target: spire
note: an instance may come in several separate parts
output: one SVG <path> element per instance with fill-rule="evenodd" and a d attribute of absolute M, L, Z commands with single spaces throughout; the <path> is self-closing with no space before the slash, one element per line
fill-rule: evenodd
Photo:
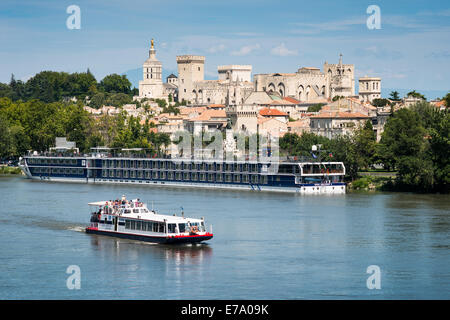
<path fill-rule="evenodd" d="M 156 59 L 156 50 L 154 48 L 154 40 L 152 37 L 151 42 L 151 47 L 149 51 L 149 58 L 154 59 Z"/>
<path fill-rule="evenodd" d="M 340 54 L 339 57 L 340 55 L 339 61 L 339 65 L 342 66 L 342 58 L 343 56 L 341 52 Z"/>

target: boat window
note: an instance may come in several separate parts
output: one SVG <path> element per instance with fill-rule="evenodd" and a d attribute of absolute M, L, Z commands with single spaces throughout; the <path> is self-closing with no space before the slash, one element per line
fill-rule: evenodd
<path fill-rule="evenodd" d="M 139 209 L 133 209 L 133 213 L 139 213 Z"/>
<path fill-rule="evenodd" d="M 168 226 L 168 233 L 176 233 L 175 228 L 176 230 L 176 224 L 174 223 L 169 223 Z"/>
<path fill-rule="evenodd" d="M 186 229 L 186 224 L 184 223 L 179 223 L 178 225 L 179 231 L 180 233 L 184 233 Z"/>

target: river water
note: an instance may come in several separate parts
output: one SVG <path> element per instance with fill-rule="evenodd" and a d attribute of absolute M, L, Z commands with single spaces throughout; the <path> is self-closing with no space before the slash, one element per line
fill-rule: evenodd
<path fill-rule="evenodd" d="M 161 187 L 34 182 L 21 177 L 0 177 L 0 299 L 322 299 L 450 299 L 450 197 L 446 195 L 422 195 L 399 193 L 350 193 L 339 196 L 305 196 L 285 194 Z M 182 206 L 186 217 L 205 217 L 206 223 L 213 225 L 214 238 L 206 244 L 191 246 L 158 245 L 87 234 L 83 231 L 89 220 L 88 202 L 118 198 L 124 193 L 129 198 L 139 198 L 164 214 L 180 214 Z M 68 267 L 76 265 L 79 269 L 80 288 L 69 289 L 68 280 L 72 273 L 67 273 Z M 367 272 L 368 266 L 377 266 L 380 270 Z M 377 288 L 369 289 L 367 283 L 378 284 Z"/>

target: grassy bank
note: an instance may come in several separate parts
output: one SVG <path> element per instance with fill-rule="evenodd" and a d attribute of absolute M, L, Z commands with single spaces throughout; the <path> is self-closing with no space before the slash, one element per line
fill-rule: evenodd
<path fill-rule="evenodd" d="M 366 173 L 360 174 L 360 178 L 348 183 L 348 190 L 355 190 L 378 191 L 386 191 L 391 189 L 394 183 L 395 177 L 395 173 L 383 174 L 378 173 L 374 174 Z"/>
<path fill-rule="evenodd" d="M 22 172 L 20 168 L 18 167 L 0 166 L 0 175 L 12 175 L 21 174 Z"/>

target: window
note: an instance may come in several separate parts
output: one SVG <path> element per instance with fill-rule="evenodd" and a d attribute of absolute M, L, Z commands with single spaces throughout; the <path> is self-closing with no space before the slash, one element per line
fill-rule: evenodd
<path fill-rule="evenodd" d="M 169 223 L 168 226 L 168 233 L 176 233 L 175 228 L 176 230 L 176 224 L 174 223 Z"/>
<path fill-rule="evenodd" d="M 184 233 L 186 229 L 186 224 L 184 223 L 179 223 L 178 225 L 179 231 L 180 233 Z"/>

